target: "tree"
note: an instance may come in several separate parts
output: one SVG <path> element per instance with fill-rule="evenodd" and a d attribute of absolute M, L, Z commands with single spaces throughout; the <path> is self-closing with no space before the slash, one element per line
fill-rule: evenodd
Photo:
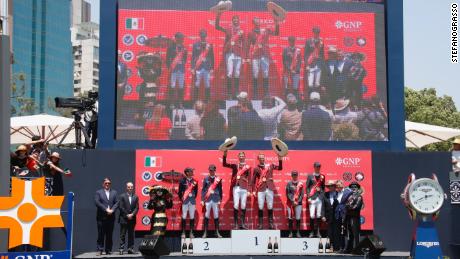
<path fill-rule="evenodd" d="M 419 90 L 419 91 L 406 87 L 405 90 L 405 106 L 406 120 L 440 126 L 454 128 L 460 128 L 460 112 L 458 112 L 452 97 L 445 95 L 441 97 L 438 97 L 435 89 L 431 88 Z M 451 147 L 450 142 L 446 141 L 438 143 L 431 144 L 424 147 L 420 150 L 427 151 L 449 151 Z"/>
<path fill-rule="evenodd" d="M 35 114 L 37 109 L 34 99 L 25 96 L 26 90 L 26 77 L 25 73 L 19 72 L 21 73 L 16 73 L 12 75 L 11 86 L 11 95 L 10 99 L 11 107 L 11 116 L 15 115 L 20 116 Z"/>

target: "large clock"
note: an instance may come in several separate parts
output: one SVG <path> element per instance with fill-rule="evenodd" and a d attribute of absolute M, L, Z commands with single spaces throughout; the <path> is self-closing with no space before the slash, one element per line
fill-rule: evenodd
<path fill-rule="evenodd" d="M 410 206 L 418 213 L 423 214 L 434 214 L 439 211 L 443 204 L 444 200 L 444 192 L 437 180 L 426 178 L 420 178 L 411 183 L 407 193 Z"/>

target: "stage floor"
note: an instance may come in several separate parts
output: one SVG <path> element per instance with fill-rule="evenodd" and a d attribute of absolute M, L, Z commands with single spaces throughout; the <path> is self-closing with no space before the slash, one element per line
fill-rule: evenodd
<path fill-rule="evenodd" d="M 349 255 L 330 253 L 332 254 L 316 255 L 284 255 L 280 254 L 274 255 L 233 255 L 224 254 L 208 255 L 200 255 L 196 254 L 188 255 L 184 255 L 178 252 L 174 252 L 167 256 L 161 256 L 162 259 L 173 259 L 177 257 L 187 256 L 192 257 L 196 259 L 209 259 L 217 256 L 221 259 L 253 259 L 265 257 L 277 257 L 289 259 L 292 258 L 307 257 L 321 259 L 321 258 L 330 259 L 361 259 L 364 257 L 361 255 Z M 74 258 L 83 258 L 87 259 L 100 258 L 144 258 L 138 251 L 136 254 L 127 254 L 119 255 L 118 252 L 113 253 L 110 255 L 99 255 L 95 252 L 91 252 L 87 253 L 84 253 L 77 256 Z M 388 259 L 405 259 L 409 256 L 409 252 L 384 252 L 381 256 L 381 258 Z"/>

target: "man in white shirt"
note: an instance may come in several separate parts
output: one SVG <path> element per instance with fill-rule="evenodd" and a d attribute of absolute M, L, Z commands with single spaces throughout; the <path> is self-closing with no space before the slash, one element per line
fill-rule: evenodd
<path fill-rule="evenodd" d="M 264 127 L 264 140 L 270 140 L 273 138 L 278 137 L 277 127 L 279 121 L 279 117 L 281 113 L 286 106 L 286 104 L 281 98 L 277 97 L 271 97 L 265 96 L 262 101 L 262 109 L 258 110 L 258 116 L 262 119 Z"/>

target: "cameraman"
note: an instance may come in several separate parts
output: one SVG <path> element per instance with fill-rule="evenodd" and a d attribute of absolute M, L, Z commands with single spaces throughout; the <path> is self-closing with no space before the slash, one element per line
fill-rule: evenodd
<path fill-rule="evenodd" d="M 89 138 L 90 138 L 91 146 L 88 145 L 86 141 L 85 142 L 85 147 L 88 148 L 94 148 L 96 147 L 97 137 L 97 131 L 98 109 L 98 97 L 97 92 L 91 91 L 89 91 L 88 96 L 95 101 L 91 108 L 85 111 L 84 113 L 85 129 Z"/>

